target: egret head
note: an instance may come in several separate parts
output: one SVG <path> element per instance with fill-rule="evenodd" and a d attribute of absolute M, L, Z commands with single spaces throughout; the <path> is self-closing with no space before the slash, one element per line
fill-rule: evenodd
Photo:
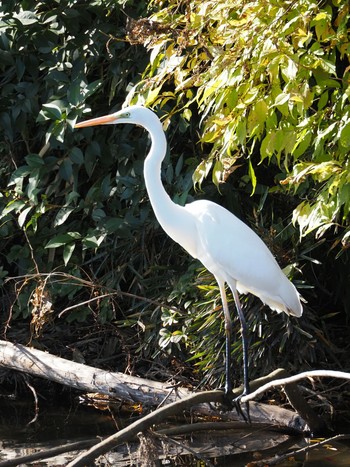
<path fill-rule="evenodd" d="M 155 113 L 149 109 L 142 106 L 137 105 L 133 106 L 127 107 L 115 113 L 95 118 L 85 121 L 79 123 L 75 125 L 75 128 L 80 128 L 99 125 L 128 123 L 142 126 L 147 129 L 151 127 L 157 126 L 161 125 L 159 120 Z"/>

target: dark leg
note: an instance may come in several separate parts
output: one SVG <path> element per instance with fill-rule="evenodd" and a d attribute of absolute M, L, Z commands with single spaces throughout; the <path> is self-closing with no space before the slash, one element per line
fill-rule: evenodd
<path fill-rule="evenodd" d="M 240 302 L 237 291 L 233 291 L 236 307 L 238 314 L 241 326 L 242 345 L 243 353 L 243 368 L 244 386 L 244 390 L 243 395 L 246 395 L 250 393 L 249 383 L 248 368 L 248 345 L 247 326 L 245 318 L 241 308 Z"/>
<path fill-rule="evenodd" d="M 239 297 L 236 288 L 231 288 L 233 294 L 241 326 L 242 345 L 243 353 L 243 385 L 244 389 L 241 397 L 250 393 L 249 381 L 248 366 L 248 345 L 247 326 L 245 318 L 241 308 Z M 248 401 L 246 405 L 247 413 L 247 418 L 250 423 L 249 409 L 249 405 Z"/>
<path fill-rule="evenodd" d="M 232 367 L 231 359 L 232 337 L 232 322 L 230 318 L 229 320 L 225 320 L 226 347 L 226 353 L 225 370 L 226 376 L 225 387 L 225 391 L 226 395 L 230 396 L 232 393 L 232 379 L 231 375 Z"/>
<path fill-rule="evenodd" d="M 226 353 L 225 370 L 226 374 L 225 391 L 226 405 L 231 409 L 235 407 L 239 415 L 245 420 L 250 422 L 249 411 L 249 406 L 247 403 L 247 418 L 242 411 L 240 403 L 240 398 L 241 396 L 249 393 L 248 369 L 247 354 L 248 349 L 246 337 L 247 329 L 245 320 L 241 309 L 237 292 L 234 294 L 235 302 L 237 296 L 238 304 L 238 313 L 242 328 L 243 350 L 244 381 L 244 390 L 242 395 L 233 400 L 231 371 L 232 373 L 231 354 L 232 326 L 232 322 L 227 302 L 225 287 L 224 282 L 222 284 L 218 281 L 224 311 L 225 321 L 226 347 Z M 232 288 L 232 292 L 236 289 Z"/>
<path fill-rule="evenodd" d="M 225 394 L 228 399 L 230 396 L 232 401 L 232 383 L 231 372 L 232 368 L 231 361 L 231 351 L 232 329 L 232 322 L 228 307 L 226 295 L 225 286 L 218 281 L 219 285 L 222 303 L 224 311 L 225 324 L 226 346 L 225 374 Z"/>

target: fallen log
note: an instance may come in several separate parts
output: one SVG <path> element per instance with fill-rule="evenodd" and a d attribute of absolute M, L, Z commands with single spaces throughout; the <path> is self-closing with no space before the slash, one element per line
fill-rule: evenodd
<path fill-rule="evenodd" d="M 85 392 L 95 392 L 124 400 L 131 403 L 141 403 L 147 406 L 157 406 L 168 396 L 170 402 L 188 395 L 188 389 L 177 388 L 176 392 L 171 390 L 168 384 L 162 383 L 117 372 L 111 372 L 58 357 L 47 352 L 6 341 L 0 341 L 0 366 L 50 380 Z"/>
<path fill-rule="evenodd" d="M 86 392 L 95 392 L 133 403 L 141 403 L 146 410 L 144 416 L 124 429 L 95 445 L 72 461 L 69 466 L 85 465 L 100 455 L 134 437 L 137 433 L 146 431 L 151 427 L 163 422 L 166 416 L 180 413 L 185 409 L 201 415 L 220 415 L 221 420 L 237 420 L 236 412 L 227 410 L 221 413 L 211 403 L 223 403 L 223 390 L 208 391 L 195 394 L 185 388 L 174 388 L 165 383 L 161 383 L 116 372 L 110 372 L 60 358 L 43 351 L 0 340 L 0 366 L 50 380 Z M 244 412 L 244 402 L 250 400 L 250 415 L 252 422 L 272 425 L 283 431 L 283 427 L 301 434 L 308 426 L 314 431 L 319 431 L 323 426 L 323 420 L 318 417 L 307 404 L 295 382 L 301 379 L 313 377 L 330 377 L 350 380 L 350 374 L 336 371 L 311 371 L 290 377 L 284 369 L 279 369 L 250 383 L 252 394 L 242 397 L 242 408 Z M 282 386 L 291 404 L 298 413 L 278 407 L 254 402 L 252 399 L 265 390 L 278 386 Z M 242 388 L 235 388 L 233 396 L 241 395 Z M 194 430 L 199 429 L 202 424 L 194 423 L 190 428 Z M 49 457 L 52 452 L 42 452 L 43 457 Z M 153 412 L 147 413 L 153 407 L 158 407 Z M 211 429 L 216 429 L 217 422 Z M 67 450 L 72 448 L 68 445 Z M 203 429 L 208 429 L 208 425 Z"/>
<path fill-rule="evenodd" d="M 0 366 L 50 380 L 85 392 L 102 394 L 131 403 L 141 403 L 145 410 L 176 402 L 189 396 L 193 393 L 186 388 L 174 388 L 165 383 L 158 382 L 117 372 L 111 372 L 61 358 L 40 350 L 0 340 Z M 290 391 L 292 405 L 297 408 L 298 414 L 279 407 L 264 404 L 250 403 L 250 415 L 252 422 L 283 426 L 301 432 L 308 427 L 313 431 L 319 431 L 319 426 L 323 423 L 313 412 L 301 395 L 296 385 L 285 387 L 286 392 Z M 287 375 L 285 370 L 279 369 L 266 376 L 250 382 L 252 392 L 256 390 L 263 385 Z M 196 413 L 208 415 L 217 415 L 218 411 L 206 402 L 195 406 Z M 223 403 L 223 390 L 211 391 L 210 402 Z M 225 412 L 222 416 L 227 420 L 239 420 L 235 410 Z M 236 388 L 233 396 L 239 396 L 243 388 Z"/>

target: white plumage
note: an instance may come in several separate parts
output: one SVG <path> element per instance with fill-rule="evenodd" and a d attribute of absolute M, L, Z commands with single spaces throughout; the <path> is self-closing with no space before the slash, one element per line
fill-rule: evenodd
<path fill-rule="evenodd" d="M 144 165 L 144 174 L 146 186 L 153 209 L 160 224 L 168 235 L 191 255 L 199 260 L 215 277 L 219 285 L 225 316 L 226 338 L 226 392 L 230 393 L 232 389 L 229 373 L 230 373 L 231 320 L 226 300 L 225 283 L 229 286 L 233 294 L 242 327 L 244 370 L 244 393 L 249 392 L 247 353 L 246 327 L 237 292 L 253 294 L 272 309 L 298 317 L 302 316 L 302 307 L 299 295 L 295 287 L 285 276 L 268 248 L 255 232 L 230 212 L 221 206 L 206 200 L 195 201 L 183 207 L 172 202 L 161 183 L 161 164 L 165 156 L 167 144 L 160 120 L 153 111 L 141 106 L 131 106 L 113 114 L 76 124 L 77 128 L 96 125 L 129 123 L 142 126 L 149 132 L 152 144 Z"/>

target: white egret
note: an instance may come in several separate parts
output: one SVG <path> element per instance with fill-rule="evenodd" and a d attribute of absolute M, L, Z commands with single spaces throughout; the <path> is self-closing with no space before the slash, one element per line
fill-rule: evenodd
<path fill-rule="evenodd" d="M 230 376 L 231 362 L 231 340 L 232 324 L 226 297 L 225 284 L 231 289 L 240 321 L 243 349 L 244 394 L 249 393 L 247 329 L 245 320 L 241 307 L 238 293 L 251 293 L 260 298 L 262 302 L 274 310 L 298 317 L 302 316 L 302 307 L 299 295 L 295 287 L 283 273 L 269 249 L 256 233 L 229 211 L 216 203 L 206 200 L 200 200 L 181 206 L 174 203 L 164 189 L 161 179 L 161 165 L 166 153 L 167 143 L 161 122 L 154 112 L 142 106 L 131 106 L 112 114 L 78 123 L 74 128 L 78 128 L 108 124 L 132 124 L 139 125 L 148 131 L 151 139 L 151 147 L 144 163 L 144 175 L 147 192 L 157 220 L 166 233 L 176 242 L 180 244 L 191 256 L 198 259 L 214 276 L 219 286 L 224 313 L 226 340 L 226 360 L 225 364 L 226 376 L 225 391 L 228 396 L 233 390 Z"/>

